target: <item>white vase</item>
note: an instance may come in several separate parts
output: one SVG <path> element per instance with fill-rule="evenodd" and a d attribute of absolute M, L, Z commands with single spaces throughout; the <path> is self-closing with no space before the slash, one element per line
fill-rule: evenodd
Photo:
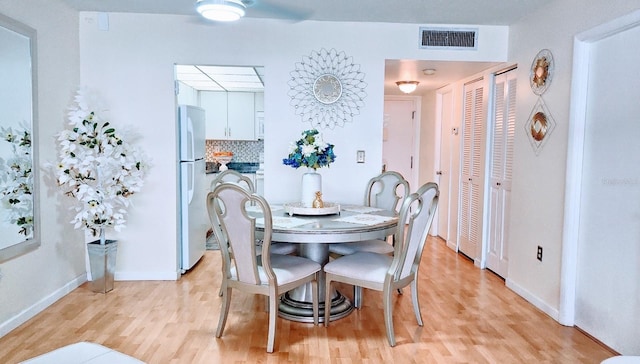
<path fill-rule="evenodd" d="M 310 169 L 310 171 L 302 175 L 302 184 L 301 199 L 300 201 L 304 207 L 313 207 L 313 202 L 316 197 L 316 192 L 322 192 L 322 184 L 321 175 L 313 170 Z"/>

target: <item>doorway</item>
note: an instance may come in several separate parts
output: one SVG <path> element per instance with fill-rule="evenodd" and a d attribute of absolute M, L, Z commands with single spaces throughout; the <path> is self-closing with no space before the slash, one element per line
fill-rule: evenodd
<path fill-rule="evenodd" d="M 383 166 L 383 170 L 399 172 L 409 183 L 412 191 L 417 190 L 417 168 L 413 168 L 418 164 L 416 149 L 416 145 L 419 143 L 418 102 L 414 97 L 403 98 L 385 97 L 384 106 L 383 133 L 383 146 L 382 150 Z"/>
<path fill-rule="evenodd" d="M 640 147 L 637 142 L 640 137 L 640 124 L 636 123 L 640 107 L 635 100 L 638 86 L 637 64 L 640 60 L 633 44 L 640 45 L 640 10 L 580 34 L 576 38 L 574 57 L 575 61 L 572 89 L 578 90 L 572 97 L 572 117 L 570 122 L 566 185 L 571 187 L 566 193 L 561 288 L 560 321 L 566 325 L 575 325 L 622 354 L 637 354 L 640 350 L 640 343 L 637 339 L 637 328 L 640 324 L 640 309 L 638 291 L 640 281 L 638 237 L 640 233 L 638 200 L 640 200 L 640 174 L 635 166 L 640 165 Z"/>
<path fill-rule="evenodd" d="M 484 77 L 465 83 L 463 90 L 463 117 L 462 121 L 460 190 L 459 225 L 458 239 L 459 243 L 458 251 L 469 257 L 476 262 L 481 256 L 483 210 L 485 163 L 485 135 L 486 113 L 486 88 Z"/>
<path fill-rule="evenodd" d="M 504 279 L 508 277 L 509 225 L 508 221 L 510 213 L 514 141 L 516 121 L 516 99 L 517 79 L 515 69 L 510 67 L 509 69 L 499 72 L 494 76 L 492 97 L 490 102 L 492 117 L 490 121 L 489 144 L 488 174 L 487 235 L 485 251 L 486 267 Z"/>
<path fill-rule="evenodd" d="M 454 166 L 454 137 L 458 135 L 458 128 L 454 126 L 455 108 L 454 91 L 453 87 L 449 86 L 437 91 L 436 100 L 436 133 L 439 137 L 436 140 L 436 165 L 435 180 L 438 184 L 440 193 L 438 207 L 435 219 L 435 231 L 437 236 L 444 240 L 447 245 L 457 251 L 457 243 L 455 240 L 455 228 L 453 222 L 457 221 L 455 213 L 452 219 L 450 209 L 452 205 L 450 195 Z"/>

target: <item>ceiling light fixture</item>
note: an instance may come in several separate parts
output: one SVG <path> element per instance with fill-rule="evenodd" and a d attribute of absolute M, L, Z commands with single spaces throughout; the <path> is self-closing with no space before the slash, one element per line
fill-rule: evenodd
<path fill-rule="evenodd" d="M 246 6 L 239 0 L 198 0 L 196 4 L 196 9 L 204 18 L 215 21 L 236 21 L 245 15 Z"/>
<path fill-rule="evenodd" d="M 404 93 L 410 93 L 414 91 L 419 83 L 418 81 L 397 81 L 396 83 L 401 91 Z"/>
<path fill-rule="evenodd" d="M 427 68 L 429 69 L 423 69 L 423 74 L 426 75 L 434 75 L 436 72 L 436 70 L 432 68 Z"/>

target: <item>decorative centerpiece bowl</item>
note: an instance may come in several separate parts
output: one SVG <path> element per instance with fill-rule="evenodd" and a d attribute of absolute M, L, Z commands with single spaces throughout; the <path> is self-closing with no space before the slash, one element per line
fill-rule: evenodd
<path fill-rule="evenodd" d="M 233 153 L 229 152 L 217 152 L 215 153 L 214 154 L 214 161 L 215 161 L 220 164 L 219 171 L 224 171 L 228 170 L 227 164 L 230 163 L 233 157 Z"/>
<path fill-rule="evenodd" d="M 283 207 L 289 216 L 297 215 L 316 216 L 329 215 L 336 214 L 340 214 L 340 205 L 336 203 L 330 202 L 324 202 L 324 206 L 319 208 L 317 207 L 306 207 L 303 202 L 293 202 L 289 203 L 285 203 Z"/>

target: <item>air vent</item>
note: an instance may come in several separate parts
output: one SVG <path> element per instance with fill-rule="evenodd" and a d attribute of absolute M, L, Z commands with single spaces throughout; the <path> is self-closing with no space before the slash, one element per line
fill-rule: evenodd
<path fill-rule="evenodd" d="M 459 28 L 420 28 L 420 48 L 426 48 L 430 49 L 435 48 L 440 49 L 444 48 L 449 49 L 458 49 L 475 50 L 477 47 L 477 43 L 478 29 L 468 28 L 463 29 Z"/>

